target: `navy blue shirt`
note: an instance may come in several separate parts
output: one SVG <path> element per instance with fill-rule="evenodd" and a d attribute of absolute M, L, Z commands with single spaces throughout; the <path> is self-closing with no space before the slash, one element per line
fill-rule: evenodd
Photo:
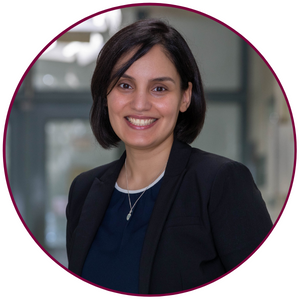
<path fill-rule="evenodd" d="M 127 191 L 122 189 L 116 184 L 111 200 L 104 217 L 92 244 L 86 259 L 81 276 L 87 280 L 103 287 L 118 291 L 137 294 L 139 282 L 139 263 L 144 239 L 150 218 L 161 184 L 163 172 L 149 187 L 134 207 L 131 218 L 127 222 L 126 217 L 130 210 Z M 129 191 L 132 206 L 145 189 L 140 190 Z"/>

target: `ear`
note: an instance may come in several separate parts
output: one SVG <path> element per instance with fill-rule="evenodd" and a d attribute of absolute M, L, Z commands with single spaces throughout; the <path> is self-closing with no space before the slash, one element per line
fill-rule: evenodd
<path fill-rule="evenodd" d="M 188 87 L 183 93 L 179 110 L 181 111 L 179 112 L 185 112 L 188 108 L 189 107 L 191 102 L 192 88 L 192 83 L 190 82 L 188 82 Z"/>

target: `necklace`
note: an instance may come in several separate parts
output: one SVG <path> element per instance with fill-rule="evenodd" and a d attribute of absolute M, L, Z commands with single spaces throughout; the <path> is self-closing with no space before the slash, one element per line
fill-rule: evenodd
<path fill-rule="evenodd" d="M 133 209 L 136 205 L 137 203 L 149 187 L 151 184 L 148 186 L 146 188 L 143 192 L 138 198 L 132 206 L 131 202 L 128 186 L 127 168 L 126 163 L 126 158 L 125 160 L 125 167 L 126 183 L 127 191 L 128 195 L 128 199 L 130 208 L 129 213 L 127 215 L 126 219 L 128 222 L 132 214 L 133 210 Z"/>
<path fill-rule="evenodd" d="M 133 206 L 132 207 L 131 203 L 128 187 L 128 179 L 127 174 L 126 159 L 125 162 L 125 170 L 126 180 L 126 184 L 128 195 L 128 197 L 130 209 L 129 213 L 127 215 L 126 219 L 128 222 L 132 214 L 133 209 L 139 200 L 141 198 L 148 188 L 148 186 L 144 191 L 138 198 L 135 202 Z"/>

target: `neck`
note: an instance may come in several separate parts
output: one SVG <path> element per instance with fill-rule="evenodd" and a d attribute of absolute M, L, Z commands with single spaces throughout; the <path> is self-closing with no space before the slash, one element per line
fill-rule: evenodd
<path fill-rule="evenodd" d="M 173 141 L 171 138 L 167 143 L 164 143 L 153 149 L 136 149 L 126 146 L 126 159 L 128 182 L 128 187 L 132 190 L 144 188 L 153 182 L 165 169 L 170 153 Z M 125 168 L 123 167 L 120 173 L 118 181 L 118 185 L 122 187 L 122 188 L 126 188 L 126 179 Z"/>

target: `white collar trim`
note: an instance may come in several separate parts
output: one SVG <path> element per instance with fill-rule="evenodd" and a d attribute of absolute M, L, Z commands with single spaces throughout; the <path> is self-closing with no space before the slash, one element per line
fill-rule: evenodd
<path fill-rule="evenodd" d="M 145 191 L 145 190 L 150 188 L 156 184 L 164 175 L 165 171 L 163 171 L 161 175 L 154 181 L 148 186 L 144 188 L 137 190 L 128 190 L 128 191 L 130 194 L 134 194 L 139 193 Z M 115 184 L 115 188 L 119 191 L 123 193 L 126 193 L 127 195 L 127 190 L 122 188 L 118 186 L 117 181 Z"/>

